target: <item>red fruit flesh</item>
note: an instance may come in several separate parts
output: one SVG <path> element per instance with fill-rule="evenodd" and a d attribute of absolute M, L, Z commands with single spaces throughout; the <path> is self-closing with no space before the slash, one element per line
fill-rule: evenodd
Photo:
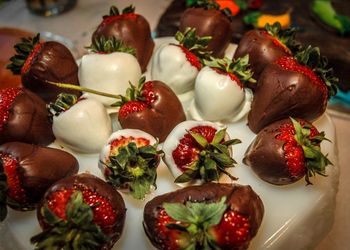
<path fill-rule="evenodd" d="M 4 89 L 0 90 L 0 132 L 2 131 L 9 117 L 9 111 L 15 99 L 22 90 L 21 88 L 6 88 L 8 89 Z"/>
<path fill-rule="evenodd" d="M 21 74 L 25 74 L 29 69 L 34 59 L 38 54 L 40 52 L 43 45 L 43 43 L 40 43 L 36 44 L 31 52 L 27 58 L 24 64 L 21 69 Z"/>
<path fill-rule="evenodd" d="M 301 65 L 292 57 L 288 57 L 286 56 L 278 59 L 275 63 L 276 64 L 283 68 L 283 69 L 300 73 L 308 77 L 321 91 L 323 95 L 324 100 L 327 101 L 328 95 L 328 90 L 325 83 L 312 71 L 309 67 Z"/>
<path fill-rule="evenodd" d="M 183 171 L 185 171 L 188 166 L 198 158 L 198 155 L 202 148 L 193 138 L 189 133 L 186 133 L 182 139 L 181 138 L 179 144 L 176 148 L 172 153 L 172 156 L 177 167 Z M 190 131 L 201 135 L 210 143 L 213 139 L 217 130 L 215 128 L 208 126 L 198 126 L 190 129 Z"/>
<path fill-rule="evenodd" d="M 66 207 L 69 200 L 72 194 L 76 190 L 82 191 L 84 202 L 92 208 L 94 216 L 94 223 L 100 227 L 105 233 L 109 233 L 109 230 L 111 230 L 117 219 L 117 215 L 108 199 L 99 195 L 99 194 L 88 189 L 84 188 L 75 187 L 74 189 L 68 189 L 60 190 L 53 192 L 50 196 L 48 200 L 48 206 L 51 211 L 57 216 L 62 219 L 66 220 Z"/>
<path fill-rule="evenodd" d="M 242 89 L 243 89 L 243 85 L 237 76 L 233 73 L 229 72 L 225 72 L 220 69 L 216 68 L 212 68 L 213 70 L 219 74 L 228 75 L 232 81 L 237 83 L 238 86 Z"/>
<path fill-rule="evenodd" d="M 157 96 L 155 95 L 153 87 L 153 83 L 150 81 L 144 84 L 142 92 L 142 96 L 145 97 L 146 101 L 147 104 L 150 105 L 157 100 Z"/>
<path fill-rule="evenodd" d="M 120 20 L 125 20 L 127 19 L 136 20 L 136 18 L 140 15 L 133 13 L 126 13 L 128 14 L 124 14 L 115 16 L 105 16 L 103 19 L 102 24 L 101 22 L 100 26 L 105 26 L 109 25 L 115 21 Z"/>
<path fill-rule="evenodd" d="M 272 41 L 275 46 L 280 48 L 284 50 L 287 54 L 292 55 L 292 53 L 288 47 L 281 42 L 275 37 L 271 35 L 266 31 L 260 31 L 261 34 Z"/>
<path fill-rule="evenodd" d="M 157 227 L 156 231 L 158 232 L 157 238 L 163 243 L 163 248 L 161 249 L 168 250 L 175 250 L 180 248 L 178 240 L 179 240 L 180 236 L 180 231 L 176 230 L 171 230 L 166 227 L 167 224 L 179 224 L 179 222 L 174 220 L 168 215 L 164 209 L 161 209 L 158 215 L 158 220 Z"/>
<path fill-rule="evenodd" d="M 150 142 L 148 139 L 142 138 L 136 138 L 132 136 L 127 137 L 121 136 L 120 138 L 113 140 L 110 144 L 111 155 L 117 155 L 118 153 L 118 149 L 121 147 L 126 146 L 131 142 L 135 142 L 138 148 L 139 147 L 145 146 L 150 144 Z"/>
<path fill-rule="evenodd" d="M 118 117 L 124 119 L 122 118 L 126 118 L 130 113 L 139 112 L 144 110 L 149 107 L 148 106 L 145 102 L 139 101 L 129 101 L 122 106 L 119 111 Z"/>
<path fill-rule="evenodd" d="M 19 203 L 25 203 L 27 200 L 25 192 L 21 185 L 21 181 L 19 177 L 18 168 L 18 163 L 16 159 L 12 156 L 8 154 L 6 154 L 0 153 L 0 157 L 3 163 L 4 172 L 7 178 L 6 183 L 7 181 L 7 196 L 15 201 Z"/>
<path fill-rule="evenodd" d="M 202 65 L 200 61 L 196 55 L 191 52 L 186 48 L 180 45 L 178 45 L 181 49 L 185 55 L 187 60 L 189 61 L 192 66 L 196 67 L 198 71 L 202 68 Z"/>

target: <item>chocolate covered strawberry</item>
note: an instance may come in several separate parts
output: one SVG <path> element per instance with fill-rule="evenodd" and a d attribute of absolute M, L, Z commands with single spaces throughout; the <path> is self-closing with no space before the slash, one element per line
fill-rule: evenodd
<path fill-rule="evenodd" d="M 75 151 L 82 153 L 99 153 L 101 149 L 108 139 L 112 132 L 112 125 L 110 117 L 105 107 L 101 103 L 85 94 L 78 99 L 77 96 L 70 94 L 60 94 L 55 102 L 48 105 L 48 109 L 52 115 L 52 129 L 56 138 L 67 146 Z"/>
<path fill-rule="evenodd" d="M 75 85 L 79 85 L 78 76 L 78 68 L 74 58 L 70 51 L 62 44 L 54 41 L 44 42 L 40 42 L 40 34 L 37 34 L 35 37 L 23 38 L 21 43 L 15 45 L 16 55 L 11 58 L 12 64 L 8 65 L 8 68 L 15 74 L 20 74 L 22 78 L 22 83 L 25 88 L 29 89 L 41 97 L 47 103 L 56 99 L 58 94 L 62 92 L 62 89 L 46 84 L 46 81 L 63 82 L 68 82 Z M 80 92 L 73 90 L 68 93 L 80 95 Z"/>
<path fill-rule="evenodd" d="M 205 50 L 211 37 L 201 37 L 196 35 L 196 30 L 189 28 L 182 32 L 176 32 L 175 37 L 179 44 L 174 43 L 164 44 L 157 49 L 152 59 L 152 68 L 151 73 L 152 79 L 162 81 L 169 85 L 176 94 L 185 94 L 193 89 L 195 79 L 198 73 L 203 66 L 203 60 L 209 57 L 210 53 Z"/>
<path fill-rule="evenodd" d="M 152 55 L 153 50 L 155 45 L 153 40 L 151 36 L 150 26 L 147 20 L 141 15 L 135 12 L 135 7 L 131 6 L 127 7 L 120 13 L 117 7 L 111 6 L 109 15 L 103 16 L 103 20 L 94 32 L 92 36 L 92 42 L 102 37 L 109 38 L 113 37 L 124 42 L 128 46 L 134 48 L 136 52 L 136 57 L 138 61 L 141 66 L 142 72 L 145 72 L 149 61 Z"/>
<path fill-rule="evenodd" d="M 111 135 L 106 144 L 102 149 L 100 156 L 99 166 L 108 183 L 109 183 L 119 189 L 129 191 L 134 198 L 139 199 L 143 199 L 151 190 L 156 188 L 157 168 L 159 164 L 162 152 L 157 149 L 157 140 L 149 134 L 140 130 L 134 129 L 124 129 L 116 132 Z"/>
<path fill-rule="evenodd" d="M 188 27 L 195 28 L 198 36 L 209 36 L 212 38 L 207 48 L 208 51 L 212 51 L 214 57 L 223 57 L 226 49 L 230 43 L 233 31 L 231 24 L 231 14 L 228 9 L 220 10 L 220 6 L 214 1 L 210 0 L 206 0 L 202 1 L 194 1 L 191 7 L 185 10 L 181 17 L 180 22 L 179 31 L 184 32 Z"/>
<path fill-rule="evenodd" d="M 262 202 L 258 195 L 248 186 L 212 183 L 208 183 L 200 186 L 194 186 L 188 187 L 156 197 L 147 203 L 144 209 L 144 228 L 147 235 L 153 245 L 158 249 L 164 250 L 189 249 L 247 249 L 251 241 L 258 231 L 264 214 L 264 207 Z"/>
<path fill-rule="evenodd" d="M 270 64 L 265 68 L 258 81 L 255 94 L 248 117 L 248 127 L 255 133 L 259 132 L 261 129 L 275 121 L 292 116 L 312 121 L 322 115 L 325 111 L 328 99 L 336 93 L 336 88 L 335 84 L 338 79 L 332 76 L 332 69 L 327 68 L 327 62 L 326 58 L 322 57 L 318 48 L 313 48 L 309 46 L 304 50 L 299 52 L 293 57 L 282 57 Z"/>
<path fill-rule="evenodd" d="M 92 45 L 89 47 L 90 53 L 82 57 L 79 67 L 79 80 L 82 87 L 88 88 L 116 95 L 124 94 L 126 90 L 129 86 L 129 82 L 137 82 L 141 76 L 141 68 L 134 55 L 136 50 L 127 46 L 122 42 L 113 37 L 108 39 L 101 37 L 93 41 Z M 103 96 L 95 95 L 93 93 L 92 97 L 103 103 L 104 105 L 108 106 L 115 102 L 115 99 Z"/>
<path fill-rule="evenodd" d="M 144 131 L 159 139 L 160 143 L 164 141 L 166 137 L 175 126 L 186 119 L 181 103 L 173 91 L 164 83 L 160 81 L 150 81 L 146 82 L 144 77 L 140 79 L 138 86 L 131 85 L 127 91 L 127 95 L 125 97 L 121 97 L 121 100 L 114 105 L 120 107 L 118 117 L 119 122 L 123 128 L 139 129 Z"/>
<path fill-rule="evenodd" d="M 225 128 L 221 127 L 211 122 L 186 121 L 179 124 L 173 129 L 164 142 L 162 150 L 164 151 L 164 161 L 175 178 L 175 183 L 186 183 L 218 181 L 222 174 L 226 174 L 232 179 L 236 179 L 226 169 L 232 167 L 236 163 L 232 156 L 231 146 L 241 142 L 237 139 L 230 140 Z"/>
<path fill-rule="evenodd" d="M 35 244 L 36 249 L 111 249 L 115 243 L 121 236 L 124 224 L 126 211 L 125 205 L 122 197 L 114 188 L 102 180 L 90 174 L 79 174 L 63 179 L 51 186 L 38 206 L 37 211 L 37 216 L 43 232 L 31 238 L 32 244 Z"/>
<path fill-rule="evenodd" d="M 311 184 L 309 178 L 317 174 L 325 176 L 326 172 L 326 165 L 332 164 L 321 151 L 320 144 L 325 138 L 324 132 L 320 132 L 311 124 L 303 120 L 295 120 L 291 118 L 278 121 L 268 126 L 262 130 L 248 148 L 245 154 L 244 163 L 251 167 L 256 174 L 263 180 L 276 185 L 283 185 L 292 183 L 297 181 L 304 176 L 307 184 Z"/>
<path fill-rule="evenodd" d="M 16 142 L 1 144 L 0 149 L 0 221 L 5 219 L 7 212 L 7 205 L 16 210 L 26 211 L 35 209 L 36 204 L 40 201 L 45 192 L 52 184 L 61 179 L 74 174 L 78 172 L 79 164 L 75 157 L 68 153 L 58 149 L 42 147 L 36 145 Z"/>
<path fill-rule="evenodd" d="M 45 102 L 39 97 L 30 91 L 23 88 L 19 87 L 15 88 L 0 89 L 0 144 L 13 141 L 17 141 L 42 145 L 47 145 L 54 141 L 54 136 L 52 132 L 52 126 L 49 118 L 49 114 L 46 109 Z"/>
<path fill-rule="evenodd" d="M 195 96 L 189 110 L 192 118 L 198 120 L 218 121 L 223 123 L 236 121 L 242 118 L 250 109 L 252 98 L 251 92 L 245 90 L 243 86 L 246 81 L 250 81 L 254 82 L 255 80 L 251 78 L 252 74 L 251 70 L 249 68 L 249 58 L 247 54 L 246 56 L 233 61 L 227 58 L 221 59 L 213 59 L 210 61 L 206 62 L 206 66 L 199 73 L 195 82 Z"/>

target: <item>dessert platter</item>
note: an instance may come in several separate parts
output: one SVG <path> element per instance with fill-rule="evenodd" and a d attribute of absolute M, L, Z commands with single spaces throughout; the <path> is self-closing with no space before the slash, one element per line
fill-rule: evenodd
<path fill-rule="evenodd" d="M 185 13 L 181 29 L 175 36 L 151 39 L 147 21 L 130 6 L 121 12 L 113 6 L 94 33 L 89 52 L 74 64 L 65 48 L 53 42 L 38 43 L 39 37 L 23 40 L 34 47 L 30 62 L 25 62 L 20 71 L 25 90 L 11 89 L 0 92 L 0 104 L 21 114 L 21 100 L 33 100 L 35 126 L 30 125 L 26 136 L 16 132 L 22 117 L 0 113 L 5 123 L 0 129 L 0 142 L 1 176 L 13 181 L 7 190 L 8 213 L 1 223 L 2 246 L 6 249 L 35 249 L 33 243 L 43 248 L 51 246 L 47 238 L 52 237 L 61 248 L 67 239 L 58 235 L 71 219 L 88 231 L 69 245 L 75 250 L 93 241 L 96 249 L 308 249 L 315 247 L 332 227 L 339 176 L 334 126 L 326 110 L 328 96 L 334 89 L 325 87 L 324 79 L 314 74 L 291 57 L 295 47 L 276 41 L 284 33 L 278 25 L 257 34 L 248 34 L 256 39 L 269 39 L 266 43 L 271 64 L 265 61 L 265 69 L 253 78 L 249 63 L 261 66 L 257 61 L 263 56 L 251 46 L 246 53 L 243 44 L 233 44 L 225 41 L 207 45 L 211 41 L 193 22 L 192 13 Z M 13 191 L 13 183 L 20 185 L 9 173 L 13 162 L 23 166 L 19 179 L 25 182 L 19 190 Z M 131 30 L 125 34 L 112 30 L 113 22 L 120 22 Z M 194 11 L 196 16 L 208 11 L 223 14 L 217 9 L 200 7 Z M 131 50 L 114 37 L 122 37 L 128 45 L 134 43 L 133 55 L 128 54 Z M 208 47 L 216 49 L 218 60 L 205 52 Z M 18 55 L 12 59 L 11 71 L 16 72 Z M 135 27 L 129 22 L 139 18 L 144 25 Z M 131 37 L 133 32 L 144 38 L 142 44 Z M 45 60 L 54 53 L 58 54 L 39 66 L 35 59 Z M 308 46 L 306 51 L 317 58 L 317 52 Z M 276 44 L 283 52 L 273 52 L 272 46 Z M 49 110 L 52 120 L 44 120 Z M 26 52 L 19 46 L 17 52 Z"/>

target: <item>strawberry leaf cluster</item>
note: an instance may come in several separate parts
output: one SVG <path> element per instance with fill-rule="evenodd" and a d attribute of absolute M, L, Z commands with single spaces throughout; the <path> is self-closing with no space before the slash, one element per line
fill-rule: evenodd
<path fill-rule="evenodd" d="M 55 102 L 47 105 L 47 108 L 50 114 L 54 116 L 57 116 L 63 112 L 67 111 L 69 109 L 78 102 L 78 98 L 77 96 L 73 94 L 62 93 L 60 94 L 59 94 Z"/>
<path fill-rule="evenodd" d="M 295 39 L 296 33 L 298 29 L 293 27 L 285 29 L 282 29 L 280 22 L 276 22 L 272 25 L 268 23 L 265 26 L 265 30 L 272 36 L 276 38 L 282 43 L 294 54 L 301 50 L 301 44 Z"/>
<path fill-rule="evenodd" d="M 130 54 L 135 56 L 136 52 L 135 48 L 130 47 L 126 46 L 124 42 L 112 36 L 107 38 L 103 36 L 99 36 L 101 37 L 96 38 L 89 47 L 85 47 L 88 49 L 92 52 L 97 53 L 104 53 L 106 54 L 116 52 L 121 52 Z"/>
<path fill-rule="evenodd" d="M 126 90 L 126 95 L 124 96 L 121 95 L 119 96 L 120 100 L 112 104 L 111 106 L 116 107 L 120 107 L 129 102 L 130 101 L 145 101 L 146 99 L 142 94 L 146 80 L 146 77 L 144 76 L 140 78 L 137 86 L 133 85 L 130 81 L 129 83 L 130 87 Z"/>
<path fill-rule="evenodd" d="M 106 15 L 102 17 L 105 18 L 111 16 L 118 16 L 122 14 L 127 14 L 136 12 L 135 11 L 135 7 L 132 5 L 130 5 L 123 9 L 121 13 L 120 13 L 119 9 L 115 6 L 111 6 L 110 8 L 109 15 Z"/>
<path fill-rule="evenodd" d="M 207 10 L 211 10 L 212 9 L 216 10 L 220 10 L 225 16 L 231 20 L 233 18 L 231 10 L 228 8 L 220 9 L 220 5 L 214 0 L 195 0 L 191 1 L 188 1 L 187 3 L 187 7 L 203 8 Z M 244 1 L 238 1 L 239 6 L 245 7 L 243 6 L 245 5 L 241 3 Z"/>

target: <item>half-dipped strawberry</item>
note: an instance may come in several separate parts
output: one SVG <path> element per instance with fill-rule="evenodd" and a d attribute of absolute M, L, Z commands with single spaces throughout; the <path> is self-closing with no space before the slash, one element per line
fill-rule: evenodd
<path fill-rule="evenodd" d="M 7 211 L 6 207 L 7 205 L 14 209 L 23 211 L 35 209 L 36 204 L 40 201 L 45 192 L 52 184 L 61 179 L 74 174 L 78 172 L 79 165 L 75 157 L 68 153 L 58 149 L 42 147 L 36 145 L 16 142 L 1 144 L 0 149 L 0 221 L 5 219 Z"/>
<path fill-rule="evenodd" d="M 248 148 L 245 154 L 244 163 L 251 167 L 256 174 L 263 180 L 273 184 L 280 185 L 289 184 L 297 181 L 305 176 L 306 184 L 311 184 L 309 178 L 318 174 L 324 176 L 326 173 L 326 166 L 331 163 L 321 151 L 320 147 L 320 143 L 325 139 L 324 132 L 320 132 L 311 124 L 302 120 L 295 120 L 291 118 L 278 121 L 268 126 L 262 130 Z"/>
<path fill-rule="evenodd" d="M 36 249 L 111 249 L 115 243 L 121 236 L 125 220 L 126 210 L 124 202 L 122 197 L 113 187 L 102 180 L 90 174 L 79 174 L 61 180 L 55 183 L 45 194 L 37 209 L 37 216 L 43 232 L 31 238 L 31 242 L 36 245 Z"/>
<path fill-rule="evenodd" d="M 328 99 L 336 93 L 336 87 L 334 83 L 339 79 L 332 76 L 332 69 L 327 68 L 327 60 L 321 56 L 318 48 L 313 48 L 309 46 L 304 50 L 296 54 L 295 57 L 282 57 L 270 64 L 265 68 L 258 81 L 257 87 L 250 111 L 248 115 L 248 127 L 255 133 L 259 132 L 261 129 L 275 121 L 292 116 L 312 121 L 322 115 L 325 111 Z"/>
<path fill-rule="evenodd" d="M 126 93 L 128 96 L 120 98 L 122 99 L 114 105 L 120 106 L 118 118 L 122 128 L 126 128 L 139 129 L 144 131 L 159 139 L 160 142 L 164 141 L 166 137 L 175 126 L 186 119 L 182 106 L 178 98 L 172 90 L 164 83 L 160 81 L 151 81 L 145 82 L 145 77 L 141 78 L 137 87 L 132 84 Z"/>
<path fill-rule="evenodd" d="M 132 196 L 137 199 L 142 199 L 149 193 L 156 188 L 157 168 L 159 164 L 162 152 L 157 149 L 157 142 L 155 138 L 149 134 L 140 130 L 134 129 L 124 129 L 116 132 L 111 135 L 106 144 L 102 149 L 100 156 L 99 166 L 108 183 L 110 183 L 118 189 L 129 191 Z"/>
<path fill-rule="evenodd" d="M 214 1 L 208 0 L 202 1 L 194 1 L 192 7 L 185 10 L 181 17 L 180 22 L 179 30 L 183 32 L 189 27 L 191 28 L 195 28 L 198 36 L 208 36 L 212 38 L 208 45 L 207 50 L 212 51 L 214 57 L 223 57 L 226 49 L 230 43 L 233 31 L 231 24 L 230 17 L 231 19 L 231 13 L 228 9 L 220 10 L 220 6 Z"/>
<path fill-rule="evenodd" d="M 40 42 L 40 36 L 39 34 L 34 37 L 23 38 L 21 43 L 14 46 L 17 54 L 10 59 L 13 62 L 7 67 L 15 74 L 20 74 L 22 78 L 22 83 L 25 88 L 29 89 L 41 97 L 47 103 L 56 99 L 58 94 L 62 92 L 61 88 L 47 84 L 46 81 L 63 82 L 68 82 L 75 85 L 79 85 L 78 76 L 78 68 L 74 58 L 70 51 L 62 44 L 54 41 L 44 42 Z M 68 92 L 80 96 L 80 92 L 72 90 Z"/>
<path fill-rule="evenodd" d="M 157 249 L 166 250 L 189 249 L 206 249 L 210 250 L 219 249 L 247 249 L 251 241 L 258 231 L 264 214 L 264 207 L 262 202 L 258 195 L 248 186 L 212 183 L 208 183 L 203 185 L 187 187 L 179 190 L 156 197 L 147 203 L 144 210 L 144 228 L 147 235 L 151 242 Z"/>
<path fill-rule="evenodd" d="M 84 95 L 79 98 L 71 94 L 60 94 L 55 102 L 48 105 L 48 109 L 52 115 L 52 129 L 55 136 L 58 140 L 68 147 L 80 153 L 99 153 L 101 149 L 108 139 L 112 132 L 112 125 L 110 117 L 107 112 L 106 108 L 99 102 L 93 98 L 86 95 Z"/>
<path fill-rule="evenodd" d="M 141 68 L 134 55 L 135 51 L 133 48 L 128 47 L 122 42 L 113 37 L 108 39 L 101 37 L 93 41 L 92 45 L 89 47 L 90 53 L 82 57 L 79 67 L 79 79 L 81 87 L 89 88 L 107 93 L 118 95 L 123 94 L 129 86 L 129 82 L 137 82 L 141 76 Z M 97 95 L 91 95 L 105 105 L 110 105 L 115 102 L 115 99 Z"/>
<path fill-rule="evenodd" d="M 241 142 L 237 139 L 229 139 L 225 128 L 223 128 L 211 122 L 200 121 L 186 121 L 179 124 L 173 129 L 164 142 L 162 149 L 164 153 L 164 161 L 175 178 L 175 182 L 180 183 L 188 183 L 218 181 L 222 174 L 226 174 L 232 179 L 237 179 L 227 172 L 227 168 L 233 167 L 236 162 L 232 157 L 231 145 Z"/>
<path fill-rule="evenodd" d="M 124 42 L 128 46 L 134 48 L 136 52 L 136 57 L 138 61 L 141 66 L 142 72 L 145 72 L 149 61 L 152 55 L 153 50 L 155 45 L 153 40 L 151 36 L 150 26 L 147 20 L 141 15 L 135 12 L 135 8 L 132 5 L 122 10 L 121 14 L 116 6 L 111 6 L 109 15 L 103 16 L 103 20 L 92 35 L 92 42 L 99 38 L 104 37 L 108 38 L 113 37 Z"/>
<path fill-rule="evenodd" d="M 52 127 L 49 118 L 49 114 L 46 109 L 45 102 L 39 97 L 30 91 L 22 88 L 16 88 L 0 89 L 0 144 L 7 142 L 16 141 L 43 145 L 47 145 L 54 141 L 54 136 L 52 132 Z"/>
<path fill-rule="evenodd" d="M 224 123 L 237 121 L 247 114 L 250 109 L 252 98 L 251 92 L 244 89 L 243 84 L 247 81 L 255 81 L 251 78 L 252 74 L 249 68 L 249 58 L 247 54 L 246 56 L 233 61 L 226 57 L 223 59 L 213 59 L 210 61 L 206 62 L 206 66 L 199 73 L 195 82 L 195 96 L 189 110 L 191 117 L 196 120 L 203 120 L 223 122 Z"/>
<path fill-rule="evenodd" d="M 176 32 L 175 37 L 179 44 L 171 43 L 166 43 L 160 46 L 156 51 L 152 59 L 152 66 L 151 75 L 152 79 L 162 81 L 169 85 L 176 94 L 183 94 L 193 89 L 195 79 L 199 71 L 203 66 L 203 60 L 209 57 L 209 53 L 205 50 L 211 37 L 200 37 L 196 35 L 196 30 L 188 28 L 183 32 Z"/>

